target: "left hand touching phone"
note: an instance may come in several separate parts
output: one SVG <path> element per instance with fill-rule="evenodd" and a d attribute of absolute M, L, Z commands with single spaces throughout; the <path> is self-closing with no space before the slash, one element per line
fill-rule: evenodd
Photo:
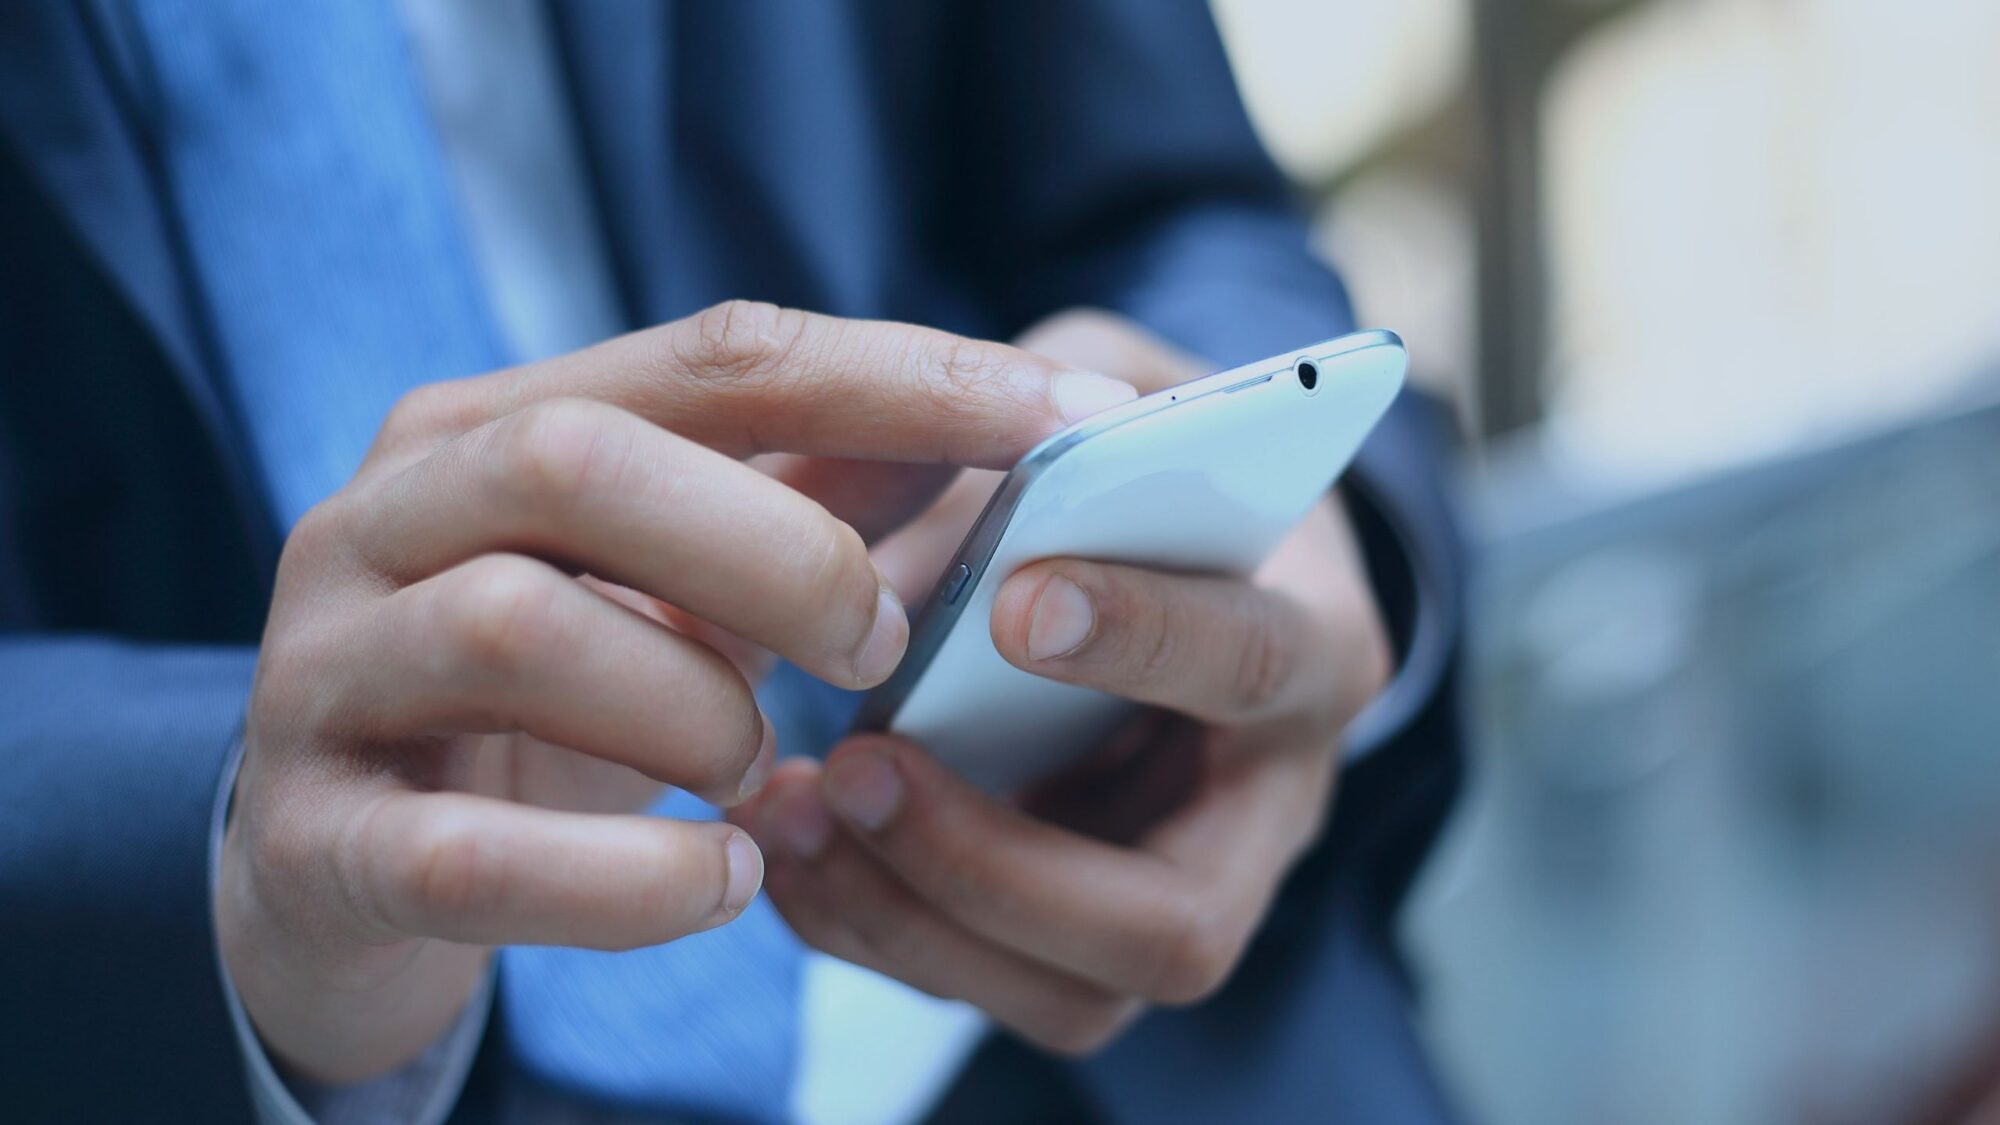
<path fill-rule="evenodd" d="M 1342 731 L 1389 679 L 1391 652 L 1343 506 L 1329 495 L 1249 580 L 1179 574 L 1073 559 L 1039 561 L 1012 574 L 998 592 L 990 623 L 997 651 L 1019 668 L 1149 705 L 1090 762 L 1012 801 L 982 795 L 911 742 L 883 735 L 850 736 L 821 763 L 786 760 L 759 797 L 729 815 L 757 838 L 767 858 L 765 887 L 776 907 L 807 944 L 936 995 L 966 1000 L 1032 1043 L 1066 1054 L 1089 1054 L 1106 1044 L 1149 1004 L 1192 1004 L 1223 985 L 1261 923 L 1285 874 L 1319 836 L 1337 782 Z M 1134 383 L 1142 394 L 1204 373 L 1196 363 L 1130 322 L 1102 312 L 1068 312 L 1025 333 L 1020 347 Z M 908 601 L 923 594 L 1001 474 L 967 472 L 919 518 L 875 546 L 877 563 Z"/>

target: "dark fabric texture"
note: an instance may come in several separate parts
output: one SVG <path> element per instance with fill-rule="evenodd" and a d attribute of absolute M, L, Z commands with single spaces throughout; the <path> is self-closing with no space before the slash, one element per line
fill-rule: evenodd
<path fill-rule="evenodd" d="M 161 176 L 143 78 L 120 53 L 115 3 L 23 0 L 0 8 L 0 755 L 0 957 L 11 983 L 0 1005 L 0 1114 L 27 1119 L 247 1120 L 249 1108 L 215 963 L 204 865 L 212 801 L 243 704 L 280 536 L 240 425 L 212 382 L 207 305 L 191 278 Z M 1282 180 L 1256 145 L 1200 0 L 992 0 L 948 5 L 899 0 L 658 5 L 580 0 L 551 8 L 623 297 L 634 325 L 674 318 L 726 297 L 764 298 L 844 315 L 890 317 L 1001 338 L 1072 303 L 1119 309 L 1216 364 L 1238 363 L 1352 327 L 1342 288 L 1311 256 Z M 1041 1103 L 1110 1120 L 1287 1119 L 1426 1120 L 1446 1112 L 1409 1028 L 1410 989 L 1391 942 L 1393 913 L 1450 804 L 1462 769 L 1452 681 L 1433 683 L 1410 725 L 1345 779 L 1326 842 L 1301 866 L 1238 978 L 1208 1005 L 1150 1016 L 1112 1050 L 1082 1065 L 1044 1059 L 1010 1044 L 1017 1075 L 1056 1072 Z M 1414 396 L 1400 402 L 1349 478 L 1359 528 L 1394 631 L 1407 644 L 1424 612 L 1455 637 L 1459 562 L 1439 484 L 1439 428 Z M 474 1120 L 507 1075 L 505 1052 L 488 1043 L 464 1118 Z"/>

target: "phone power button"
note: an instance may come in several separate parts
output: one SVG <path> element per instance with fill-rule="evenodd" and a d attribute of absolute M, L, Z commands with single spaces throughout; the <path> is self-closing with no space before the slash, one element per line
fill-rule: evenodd
<path fill-rule="evenodd" d="M 972 573 L 968 564 L 957 563 L 945 584 L 942 593 L 943 604 L 954 604 L 961 595 L 968 584 Z"/>

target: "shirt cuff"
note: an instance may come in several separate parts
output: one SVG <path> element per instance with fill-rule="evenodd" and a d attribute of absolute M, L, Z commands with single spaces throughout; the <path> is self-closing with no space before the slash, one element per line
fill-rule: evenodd
<path fill-rule="evenodd" d="M 402 1068 L 360 1084 L 332 1086 L 282 1077 L 265 1051 L 231 981 L 218 944 L 216 954 L 219 978 L 243 1059 L 253 1111 L 260 1125 L 345 1125 L 386 1121 L 408 1122 L 412 1125 L 441 1125 L 463 1092 L 488 1021 L 494 989 L 494 974 L 490 970 L 453 1024 L 434 1044 Z M 216 885 L 228 809 L 243 751 L 240 739 L 224 769 L 213 807 L 209 846 L 210 886 Z"/>

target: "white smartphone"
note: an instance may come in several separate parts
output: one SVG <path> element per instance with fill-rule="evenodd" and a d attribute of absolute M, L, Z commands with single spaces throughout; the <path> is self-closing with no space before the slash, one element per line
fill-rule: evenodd
<path fill-rule="evenodd" d="M 1400 391 L 1407 366 L 1405 348 L 1393 333 L 1369 330 L 1184 383 L 1086 419 L 1040 443 L 1004 478 L 913 620 L 908 654 L 891 678 L 864 697 L 854 729 L 890 731 L 911 738 L 987 792 L 1009 792 L 1059 769 L 1101 743 L 1132 710 L 1131 704 L 1099 692 L 1035 676 L 1006 662 L 992 644 L 989 621 L 996 590 L 1015 569 L 1042 558 L 1074 557 L 1193 572 L 1250 574 L 1331 487 Z"/>

